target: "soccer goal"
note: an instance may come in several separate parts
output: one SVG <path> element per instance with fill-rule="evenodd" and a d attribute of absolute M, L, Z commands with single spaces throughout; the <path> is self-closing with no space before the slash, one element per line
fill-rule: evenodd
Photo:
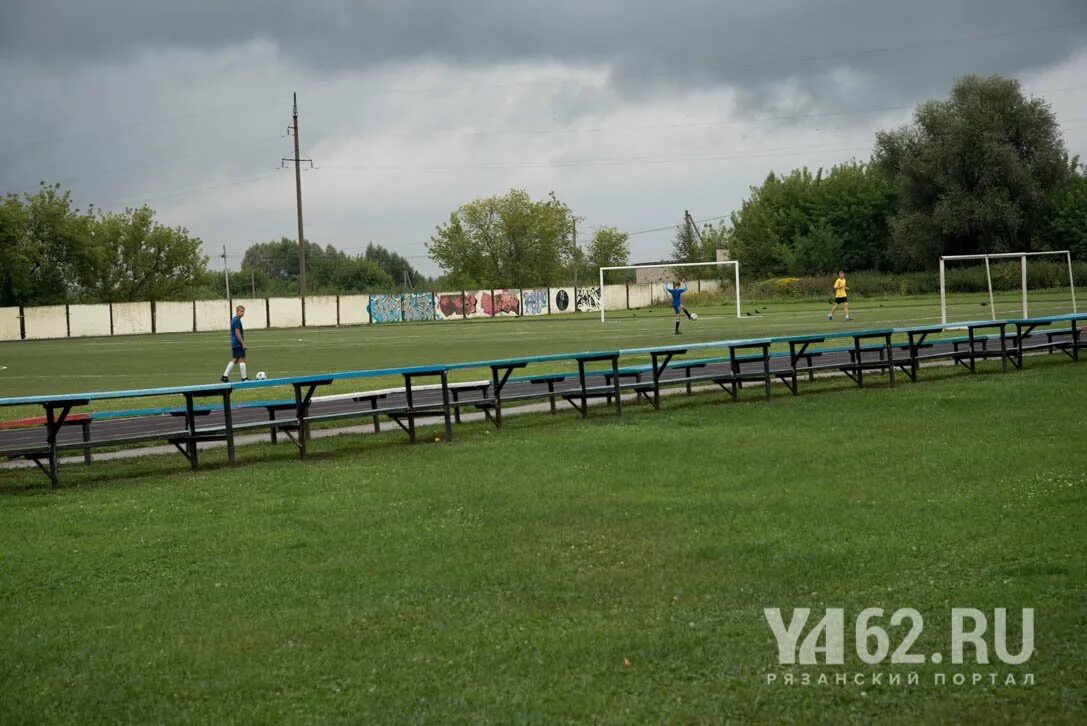
<path fill-rule="evenodd" d="M 605 273 L 609 271 L 631 270 L 636 272 L 635 283 L 662 284 L 666 281 L 681 279 L 681 274 L 668 272 L 675 268 L 709 267 L 720 268 L 732 267 L 734 279 L 736 318 L 742 317 L 741 304 L 739 262 L 734 260 L 723 261 L 684 263 L 662 263 L 620 266 L 599 267 L 600 301 L 600 316 L 601 322 L 605 322 L 606 317 L 605 304 Z"/>
<path fill-rule="evenodd" d="M 1071 312 L 1076 313 L 1075 285 L 1071 254 L 1068 250 L 1051 251 L 942 256 L 939 260 L 939 269 L 941 320 L 943 324 L 947 324 L 947 308 L 946 261 L 957 261 L 984 260 L 990 310 L 992 319 L 997 319 L 997 314 L 993 290 L 991 261 L 1019 260 L 1020 268 L 1020 299 L 1022 318 L 1029 318 L 1028 272 L 1028 258 L 1042 256 L 1063 256 L 1067 263 L 1071 300 Z"/>

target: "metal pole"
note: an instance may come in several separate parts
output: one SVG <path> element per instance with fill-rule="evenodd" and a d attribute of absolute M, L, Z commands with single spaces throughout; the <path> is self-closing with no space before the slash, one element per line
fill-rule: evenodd
<path fill-rule="evenodd" d="M 1022 315 L 1024 319 L 1029 317 L 1027 294 L 1027 258 L 1024 254 L 1021 258 L 1021 285 L 1022 307 Z"/>
<path fill-rule="evenodd" d="M 986 256 L 985 261 L 990 308 L 991 310 L 991 317 L 994 321 L 996 318 L 995 309 L 995 305 L 992 286 L 991 277 L 990 260 Z"/>
<path fill-rule="evenodd" d="M 224 262 L 224 273 L 226 297 L 228 304 L 228 313 L 230 312 L 229 308 L 229 304 L 232 298 L 231 297 L 229 282 L 229 275 L 228 271 L 226 249 L 224 244 L 223 249 L 222 258 Z"/>
<path fill-rule="evenodd" d="M 940 299 L 941 313 L 941 321 L 943 325 L 947 324 L 946 296 L 945 275 L 945 261 L 942 256 L 939 260 Z"/>
<path fill-rule="evenodd" d="M 294 165 L 296 174 L 296 194 L 299 258 L 299 282 L 300 296 L 304 299 L 307 289 L 306 266 L 304 244 L 303 220 L 300 157 L 297 95 L 296 92 L 293 96 Z"/>
<path fill-rule="evenodd" d="M 604 268 L 602 267 L 599 271 L 600 297 L 600 317 L 601 323 L 605 322 L 604 289 Z"/>
<path fill-rule="evenodd" d="M 736 312 L 737 318 L 742 318 L 740 287 L 740 282 L 739 263 L 737 260 L 734 264 L 736 307 Z"/>
<path fill-rule="evenodd" d="M 579 259 L 577 238 L 576 217 L 572 219 L 572 233 L 574 252 L 573 260 L 574 264 L 574 300 L 575 313 L 577 310 L 577 302 L 578 275 Z"/>
<path fill-rule="evenodd" d="M 1077 309 L 1075 295 L 1075 287 L 1074 278 L 1071 255 L 1068 251 L 1067 256 L 1071 294 L 1072 300 L 1072 310 L 1073 314 L 1077 314 Z"/>

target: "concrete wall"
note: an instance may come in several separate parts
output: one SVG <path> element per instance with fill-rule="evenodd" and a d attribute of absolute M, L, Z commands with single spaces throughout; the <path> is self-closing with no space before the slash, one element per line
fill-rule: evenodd
<path fill-rule="evenodd" d="M 230 329 L 230 322 L 233 315 L 233 310 L 230 306 L 230 302 L 226 300 L 195 301 L 196 331 L 225 331 Z"/>
<path fill-rule="evenodd" d="M 400 296 L 396 294 L 378 294 L 370 296 L 368 308 L 372 324 L 380 324 L 398 322 L 402 322 L 402 310 Z"/>
<path fill-rule="evenodd" d="M 537 288 L 535 289 L 523 289 L 521 295 L 522 300 L 521 311 L 521 315 L 528 316 L 544 315 L 548 313 L 549 297 L 549 292 L 547 288 Z"/>
<path fill-rule="evenodd" d="M 557 288 L 550 288 L 550 314 L 560 314 L 575 312 L 575 293 L 573 287 L 561 287 Z"/>
<path fill-rule="evenodd" d="M 134 302 L 130 303 L 112 303 L 113 329 L 113 335 L 125 335 L 146 334 L 152 332 L 152 307 L 150 302 Z"/>
<path fill-rule="evenodd" d="M 404 321 L 431 321 L 435 319 L 434 296 L 432 292 L 423 292 L 419 293 L 403 293 L 400 298 Z"/>
<path fill-rule="evenodd" d="M 24 308 L 24 322 L 26 339 L 67 338 L 67 319 L 66 306 L 62 305 Z"/>
<path fill-rule="evenodd" d="M 234 298 L 230 308 L 230 315 L 233 316 L 235 309 L 240 305 L 246 308 L 243 324 L 244 329 L 251 330 L 264 329 L 268 327 L 266 302 L 264 298 L 256 299 L 252 299 Z"/>
<path fill-rule="evenodd" d="M 339 296 L 339 319 L 340 325 L 352 325 L 369 324 L 370 322 L 368 307 L 370 295 L 348 295 L 350 296 Z"/>
<path fill-rule="evenodd" d="M 186 332 L 193 332 L 193 302 L 155 302 L 155 328 L 157 333 Z"/>
<path fill-rule="evenodd" d="M 245 328 L 250 329 L 302 327 L 302 300 L 296 297 L 260 299 L 237 298 L 230 302 L 223 300 L 187 302 L 170 301 L 154 303 L 144 302 L 24 308 L 22 326 L 28 339 L 65 338 L 71 330 L 71 337 L 108 335 L 112 333 L 118 335 L 204 331 L 226 331 L 235 306 L 246 306 Z M 559 314 L 600 309 L 601 290 L 592 284 L 576 290 L 572 287 L 495 290 L 482 290 L 370 295 L 318 296 L 306 298 L 306 325 L 311 326 L 355 325 L 413 320 L 441 320 L 498 316 Z M 605 285 L 602 292 L 605 310 L 635 309 L 669 304 L 670 298 L 661 284 Z M 0 341 L 20 339 L 19 308 L 0 308 Z M 690 280 L 690 292 L 730 294 L 732 285 L 715 280 Z"/>
<path fill-rule="evenodd" d="M 653 285 L 647 284 L 630 284 L 628 294 L 628 306 L 632 309 L 636 309 L 650 307 L 653 301 L 652 289 Z"/>
<path fill-rule="evenodd" d="M 338 325 L 337 302 L 336 296 L 314 296 L 305 298 L 305 322 L 307 327 L 328 326 Z"/>
<path fill-rule="evenodd" d="M 92 304 L 90 305 L 71 305 L 68 312 L 70 333 L 71 337 L 106 336 L 111 335 L 110 310 L 110 304 Z"/>
<path fill-rule="evenodd" d="M 491 302 L 492 306 L 491 311 L 493 316 L 501 316 L 506 317 L 513 316 L 517 316 L 521 314 L 521 293 L 520 289 L 497 289 L 492 291 L 492 295 Z"/>
<path fill-rule="evenodd" d="M 491 308 L 491 290 L 473 290 L 471 291 L 465 291 L 465 315 L 469 318 L 489 317 Z"/>
<path fill-rule="evenodd" d="M 293 297 L 289 298 L 268 298 L 268 327 L 273 328 L 291 328 L 302 327 L 302 302 L 300 298 Z"/>
<path fill-rule="evenodd" d="M 599 310 L 599 304 L 601 292 L 599 286 L 590 286 L 588 287 L 578 287 L 576 291 L 576 298 L 577 310 L 582 312 L 595 311 Z"/>
<path fill-rule="evenodd" d="M 464 300 L 463 291 L 453 291 L 435 293 L 435 318 L 439 320 L 464 319 Z"/>
<path fill-rule="evenodd" d="M 8 307 L 6 308 L 0 308 L 0 341 L 15 340 L 21 340 L 21 332 L 19 316 L 21 310 L 17 307 Z"/>
<path fill-rule="evenodd" d="M 627 306 L 627 288 L 625 284 L 620 284 L 616 285 L 605 285 L 602 292 L 602 300 L 605 311 L 612 311 L 625 310 Z"/>

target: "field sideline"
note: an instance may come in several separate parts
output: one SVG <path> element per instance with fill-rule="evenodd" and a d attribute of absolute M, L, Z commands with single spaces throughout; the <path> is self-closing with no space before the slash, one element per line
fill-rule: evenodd
<path fill-rule="evenodd" d="M 406 448 L 400 440 L 331 439 L 305 464 L 271 446 L 243 467 L 217 468 L 218 452 L 195 474 L 164 458 L 71 469 L 71 486 L 60 491 L 0 486 L 0 586 L 6 594 L 0 634 L 0 720 L 22 721 L 472 721 L 719 722 L 724 721 L 1075 722 L 1087 707 L 1081 660 L 1087 643 L 1082 584 L 1087 580 L 1087 366 L 1046 356 L 1009 375 L 971 375 L 930 368 L 921 384 L 858 390 L 819 383 L 797 398 L 728 404 L 718 396 L 670 399 L 662 413 L 633 406 L 623 418 L 516 417 L 499 433 L 471 423 L 456 443 Z M 914 653 L 946 652 L 949 608 L 1036 608 L 1036 653 L 1026 666 L 977 666 L 965 672 L 1035 674 L 1034 686 L 936 686 L 935 672 L 955 673 L 952 666 L 863 666 L 847 633 L 847 667 L 820 667 L 815 672 L 920 673 L 918 686 L 787 687 L 766 684 L 766 673 L 778 671 L 775 642 L 762 615 L 763 607 L 844 607 L 850 619 L 865 607 L 915 607 L 926 619 Z"/>

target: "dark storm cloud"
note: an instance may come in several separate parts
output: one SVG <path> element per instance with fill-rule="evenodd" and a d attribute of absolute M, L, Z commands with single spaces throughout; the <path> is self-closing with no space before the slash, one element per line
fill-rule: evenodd
<path fill-rule="evenodd" d="M 271 2 L 207 0 L 156 2 L 44 0 L 7 0 L 0 11 L 0 57 L 27 59 L 51 65 L 124 59 L 139 50 L 162 47 L 214 50 L 256 39 L 273 41 L 284 56 L 308 68 L 330 73 L 351 72 L 423 58 L 470 66 L 550 60 L 610 67 L 614 85 L 628 95 L 668 93 L 684 87 L 732 86 L 759 100 L 768 82 L 791 79 L 815 96 L 836 91 L 827 79 L 844 68 L 874 78 L 873 86 L 886 96 L 911 99 L 924 92 L 947 90 L 948 79 L 967 72 L 1012 74 L 1057 63 L 1087 43 L 1087 3 L 1082 0 L 892 0 L 765 0 L 761 2 L 570 0 L 539 2 L 422 0 Z"/>

